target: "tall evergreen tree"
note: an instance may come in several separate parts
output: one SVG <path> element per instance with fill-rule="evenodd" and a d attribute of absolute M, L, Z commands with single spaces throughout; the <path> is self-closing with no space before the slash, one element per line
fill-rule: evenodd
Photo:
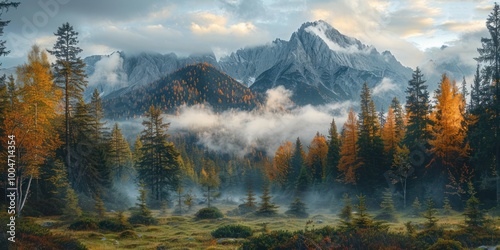
<path fill-rule="evenodd" d="M 71 128 L 70 128 L 72 112 L 73 112 L 72 107 L 74 107 L 82 97 L 83 92 L 87 84 L 85 72 L 85 64 L 78 54 L 82 52 L 82 49 L 77 46 L 78 42 L 77 38 L 78 34 L 69 23 L 64 23 L 54 34 L 57 38 L 57 40 L 53 47 L 53 50 L 48 50 L 49 53 L 56 57 L 56 61 L 53 65 L 54 75 L 55 82 L 63 89 L 65 124 L 65 139 L 66 159 L 65 163 L 68 169 L 68 174 L 73 177 L 74 167 L 71 163 L 71 152 L 70 140 Z"/>
<path fill-rule="evenodd" d="M 259 198 L 261 198 L 261 203 L 257 211 L 256 210 L 256 214 L 263 216 L 272 216 L 277 214 L 277 210 L 278 206 L 271 202 L 270 190 L 268 185 L 265 185 L 263 189 L 263 195 Z"/>
<path fill-rule="evenodd" d="M 211 207 L 211 199 L 213 196 L 212 192 L 217 188 L 218 188 L 220 184 L 220 180 L 219 175 L 216 170 L 215 162 L 211 160 L 206 160 L 200 174 L 200 184 L 207 189 L 206 198 L 207 196 L 207 207 Z"/>
<path fill-rule="evenodd" d="M 482 47 L 478 49 L 479 57 L 475 59 L 479 62 L 484 63 L 486 68 L 490 69 L 492 78 L 493 90 L 493 96 L 494 96 L 491 108 L 493 110 L 492 125 L 494 131 L 495 145 L 495 155 L 496 181 L 496 196 L 497 206 L 500 207 L 500 9 L 499 5 L 495 3 L 492 11 L 486 20 L 486 24 L 490 37 L 484 38 L 481 39 Z"/>
<path fill-rule="evenodd" d="M 6 26 L 10 23 L 10 20 L 2 20 L 1 17 L 2 14 L 7 12 L 10 8 L 17 8 L 20 3 L 18 2 L 14 2 L 3 0 L 5 1 L 0 2 L 0 37 L 3 35 L 4 31 L 3 31 Z M 0 56 L 5 56 L 9 54 L 11 52 L 6 48 L 5 44 L 7 42 L 4 40 L 0 40 Z M 2 76 L 2 80 L 0 83 L 3 83 L 4 78 Z M 0 62 L 0 66 L 2 65 Z"/>
<path fill-rule="evenodd" d="M 296 139 L 295 147 L 291 160 L 290 170 L 288 173 L 288 185 L 291 190 L 295 190 L 296 182 L 300 173 L 302 167 L 304 166 L 305 162 L 305 155 L 300 138 Z"/>
<path fill-rule="evenodd" d="M 132 164 L 132 154 L 128 143 L 123 136 L 119 127 L 116 122 L 111 132 L 111 136 L 109 141 L 109 145 L 106 159 L 108 164 L 111 169 L 116 180 L 125 180 L 132 175 L 133 171 Z"/>
<path fill-rule="evenodd" d="M 406 126 L 405 122 L 405 118 L 404 111 L 399 101 L 396 97 L 394 97 L 391 102 L 390 108 L 394 109 L 393 110 L 395 121 L 395 129 L 397 141 L 400 142 L 402 141 L 405 135 Z"/>
<path fill-rule="evenodd" d="M 90 103 L 88 105 L 89 109 L 89 113 L 91 117 L 91 123 L 92 133 L 91 137 L 93 142 L 97 144 L 102 143 L 106 133 L 105 128 L 105 122 L 101 121 L 104 119 L 104 113 L 101 99 L 100 94 L 97 89 L 94 89 L 91 99 Z"/>
<path fill-rule="evenodd" d="M 175 190 L 179 183 L 180 174 L 180 170 L 182 162 L 180 155 L 173 144 L 167 141 L 168 136 L 167 131 L 169 123 L 164 123 L 159 109 L 151 106 L 145 116 L 146 118 L 142 123 L 145 127 L 141 134 L 141 141 L 143 145 L 141 149 L 141 157 L 138 164 L 138 177 L 151 191 L 151 193 L 155 200 L 160 201 L 165 200 L 168 189 Z"/>
<path fill-rule="evenodd" d="M 471 113 L 473 111 L 480 107 L 482 93 L 481 95 L 481 79 L 480 70 L 480 66 L 478 63 L 474 77 L 473 84 L 471 90 L 471 101 L 469 107 Z"/>
<path fill-rule="evenodd" d="M 383 174 L 386 170 L 386 166 L 384 166 L 384 156 L 383 143 L 380 134 L 380 127 L 374 103 L 371 97 L 370 89 L 368 87 L 366 81 L 363 85 L 360 104 L 361 110 L 359 114 L 358 125 L 359 129 L 358 134 L 359 134 L 357 143 L 359 148 L 358 155 L 361 161 L 361 165 L 359 168 L 359 179 L 364 181 L 360 183 L 366 192 L 371 192 L 384 182 L 384 178 Z"/>
<path fill-rule="evenodd" d="M 409 148 L 413 148 L 415 143 L 426 143 L 430 138 L 430 118 L 429 118 L 431 109 L 430 107 L 429 96 L 423 75 L 418 67 L 413 73 L 406 92 L 407 93 L 406 100 L 406 111 L 408 118 L 406 133 L 404 141 Z"/>
<path fill-rule="evenodd" d="M 329 134 L 328 148 L 326 168 L 327 168 L 326 175 L 327 181 L 333 184 L 336 178 L 338 178 L 340 173 L 338 167 L 339 162 L 341 157 L 340 154 L 340 145 L 341 143 L 339 135 L 337 131 L 337 127 L 333 118 L 330 125 Z"/>

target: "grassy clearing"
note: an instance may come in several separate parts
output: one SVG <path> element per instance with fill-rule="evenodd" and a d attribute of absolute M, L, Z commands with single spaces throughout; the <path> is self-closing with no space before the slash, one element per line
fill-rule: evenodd
<path fill-rule="evenodd" d="M 36 221 L 40 224 L 50 221 L 55 225 L 50 228 L 53 232 L 72 236 L 78 239 L 90 249 L 218 249 L 237 249 L 241 244 L 242 239 L 213 239 L 210 233 L 222 225 L 237 224 L 248 226 L 253 230 L 255 236 L 266 231 L 279 230 L 286 230 L 291 231 L 304 230 L 307 224 L 309 230 L 323 227 L 327 225 L 337 226 L 340 220 L 337 216 L 326 211 L 317 211 L 311 214 L 309 218 L 305 219 L 290 218 L 283 215 L 285 209 L 281 207 L 279 216 L 268 218 L 257 217 L 252 215 L 242 216 L 226 216 L 220 219 L 210 220 L 195 220 L 194 212 L 181 216 L 158 216 L 159 211 L 153 211 L 159 220 L 159 225 L 153 226 L 139 226 L 127 233 L 117 232 L 108 232 L 100 230 L 94 231 L 74 231 L 68 230 L 69 223 L 61 222 L 58 217 L 37 218 Z M 395 223 L 388 223 L 392 232 L 406 232 L 404 222 L 411 221 L 419 230 L 425 219 L 400 213 L 398 215 L 399 220 Z M 457 211 L 448 216 L 438 215 L 439 225 L 446 229 L 458 229 L 463 222 L 463 216 Z M 235 206 L 218 205 L 224 215 Z M 500 228 L 500 217 L 492 217 L 494 225 Z M 108 213 L 108 217 L 115 217 L 115 213 Z"/>

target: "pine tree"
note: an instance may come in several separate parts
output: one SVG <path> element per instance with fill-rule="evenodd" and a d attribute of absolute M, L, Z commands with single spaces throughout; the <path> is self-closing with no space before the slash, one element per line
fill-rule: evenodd
<path fill-rule="evenodd" d="M 136 203 L 137 209 L 133 211 L 131 217 L 127 220 L 132 224 L 154 225 L 158 223 L 158 222 L 152 215 L 152 211 L 148 208 L 147 203 L 147 189 L 144 183 L 140 183 L 139 186 L 139 195 L 137 199 L 138 199 L 139 203 Z"/>
<path fill-rule="evenodd" d="M 105 211 L 106 211 L 104 203 L 102 199 L 101 198 L 100 194 L 97 194 L 95 197 L 95 209 L 97 212 L 99 218 L 104 218 L 105 216 Z"/>
<path fill-rule="evenodd" d="M 295 190 L 297 180 L 301 170 L 305 163 L 305 154 L 302 147 L 302 144 L 299 138 L 296 139 L 295 147 L 291 160 L 291 166 L 287 179 L 288 185 L 291 190 Z"/>
<path fill-rule="evenodd" d="M 247 196 L 244 205 L 247 207 L 256 207 L 256 200 L 255 195 L 251 187 L 250 186 L 247 190 Z"/>
<path fill-rule="evenodd" d="M 476 195 L 472 182 L 469 182 L 468 185 L 469 190 L 468 191 L 469 196 L 470 196 L 466 203 L 466 207 L 464 211 L 465 221 L 466 226 L 467 230 L 473 231 L 483 227 L 486 221 L 483 211 L 479 208 L 480 204 L 480 202 Z"/>
<path fill-rule="evenodd" d="M 338 178 L 340 173 L 338 167 L 339 162 L 341 157 L 340 154 L 340 147 L 341 143 L 339 135 L 337 131 L 337 127 L 333 118 L 330 125 L 329 134 L 328 148 L 326 168 L 327 168 L 326 173 L 326 177 L 328 181 L 333 184 L 337 177 Z"/>
<path fill-rule="evenodd" d="M 352 219 L 353 216 L 352 209 L 351 199 L 347 193 L 346 192 L 343 196 L 343 207 L 341 210 L 340 214 L 338 215 L 345 223 L 349 223 Z"/>
<path fill-rule="evenodd" d="M 20 3 L 19 2 L 3 1 L 0 4 L 0 17 L 4 13 L 9 12 L 7 11 L 11 8 L 17 8 Z M 7 55 L 11 52 L 5 48 L 7 47 L 5 46 L 6 42 L 5 40 L 0 40 L 0 56 L 5 56 Z M 0 36 L 2 36 L 4 32 L 4 28 L 10 23 L 10 20 L 3 20 L 0 18 Z M 0 66 L 2 65 L 0 62 Z"/>
<path fill-rule="evenodd" d="M 500 207 L 500 131 L 500 51 L 500 43 L 498 42 L 500 39 L 500 9 L 499 4 L 495 3 L 492 11 L 486 20 L 486 24 L 490 37 L 484 38 L 481 39 L 482 47 L 477 49 L 480 56 L 475 59 L 479 62 L 486 64 L 486 68 L 491 72 L 493 87 L 493 100 L 491 109 L 493 113 L 491 118 L 493 131 L 494 131 L 495 149 L 496 186 L 496 195 L 497 207 Z"/>
<path fill-rule="evenodd" d="M 72 107 L 82 98 L 83 91 L 87 85 L 85 71 L 85 64 L 78 54 L 82 52 L 82 49 L 77 46 L 78 42 L 77 38 L 78 34 L 69 23 L 64 23 L 54 34 L 57 38 L 57 40 L 53 47 L 53 50 L 48 50 L 49 53 L 56 57 L 56 61 L 53 65 L 55 82 L 63 89 L 65 124 L 65 134 L 66 164 L 71 181 L 74 169 L 71 163 L 70 142 L 70 138 L 71 130 L 70 126 L 71 122 Z"/>
<path fill-rule="evenodd" d="M 437 222 L 438 220 L 435 215 L 437 214 L 437 210 L 434 207 L 434 203 L 432 199 L 430 198 L 428 198 L 426 202 L 426 209 L 422 214 L 422 215 L 426 220 L 426 222 L 424 224 L 424 228 L 428 230 L 435 229 L 437 226 Z"/>
<path fill-rule="evenodd" d="M 363 85 L 360 104 L 361 108 L 358 119 L 359 126 L 357 146 L 359 147 L 358 153 L 361 163 L 358 171 L 359 179 L 364 181 L 357 183 L 367 192 L 371 192 L 379 187 L 385 181 L 383 174 L 386 170 L 384 164 L 383 165 L 384 159 L 383 143 L 380 137 L 380 125 L 378 120 L 374 103 L 371 97 L 370 89 L 368 87 L 366 81 Z"/>
<path fill-rule="evenodd" d="M 380 205 L 381 209 L 380 213 L 376 216 L 376 219 L 380 219 L 390 221 L 397 221 L 396 213 L 393 200 L 392 197 L 392 193 L 390 189 L 386 189 L 384 193 L 383 194 L 383 199 Z"/>
<path fill-rule="evenodd" d="M 413 215 L 417 216 L 420 215 L 421 209 L 421 204 L 418 198 L 419 197 L 415 197 L 415 199 L 413 203 L 412 204 L 412 211 Z"/>
<path fill-rule="evenodd" d="M 374 222 L 370 215 L 368 214 L 367 209 L 365 202 L 365 200 L 366 196 L 362 195 L 358 195 L 360 196 L 357 196 L 359 203 L 357 207 L 357 212 L 353 219 L 351 224 L 357 229 L 367 229 L 373 226 L 374 226 Z"/>
<path fill-rule="evenodd" d="M 91 99 L 90 103 L 88 104 L 89 110 L 89 114 L 91 118 L 91 122 L 90 124 L 92 133 L 91 134 L 91 138 L 94 143 L 98 144 L 102 143 L 106 132 L 105 129 L 105 122 L 101 122 L 104 118 L 104 113 L 101 99 L 100 94 L 97 89 L 94 89 Z"/>
<path fill-rule="evenodd" d="M 66 190 L 66 196 L 65 201 L 66 199 L 65 207 L 63 211 L 65 217 L 70 218 L 80 217 L 82 215 L 82 211 L 78 205 L 78 197 L 74 190 L 70 187 Z"/>
<path fill-rule="evenodd" d="M 343 182 L 348 183 L 356 184 L 357 178 L 356 171 L 359 166 L 358 151 L 358 147 L 357 143 L 358 139 L 358 133 L 357 120 L 353 110 L 351 109 L 348 114 L 348 118 L 343 127 L 343 131 L 341 139 L 341 149 L 340 153 L 341 157 L 338 166 L 339 171 L 343 174 Z"/>
<path fill-rule="evenodd" d="M 446 196 L 443 202 L 443 214 L 446 215 L 451 215 L 452 209 L 448 196 L 447 198 Z"/>
<path fill-rule="evenodd" d="M 390 108 L 392 108 L 394 114 L 395 124 L 395 129 L 397 141 L 400 142 L 404 139 L 406 126 L 405 121 L 405 117 L 403 109 L 399 101 L 396 97 L 394 97 L 391 102 Z"/>
<path fill-rule="evenodd" d="M 146 119 L 142 122 L 145 127 L 141 134 L 141 141 L 143 145 L 141 149 L 141 157 L 137 166 L 138 178 L 148 186 L 155 200 L 160 201 L 166 198 L 167 187 L 173 190 L 178 186 L 180 178 L 180 171 L 182 162 L 180 154 L 172 143 L 167 141 L 168 136 L 167 131 L 169 123 L 164 123 L 159 109 L 151 106 L 146 114 Z"/>
<path fill-rule="evenodd" d="M 256 212 L 257 215 L 266 216 L 272 216 L 277 214 L 277 210 L 278 206 L 277 206 L 273 203 L 271 203 L 271 199 L 269 187 L 268 185 L 265 185 L 263 189 L 263 195 L 259 198 L 261 198 L 261 203 L 257 211 Z"/>
<path fill-rule="evenodd" d="M 303 166 L 300 171 L 300 173 L 298 177 L 297 178 L 295 186 L 295 195 L 299 197 L 303 196 L 309 189 L 312 183 L 312 177 L 309 172 L 305 166 Z"/>
<path fill-rule="evenodd" d="M 306 212 L 306 204 L 299 199 L 301 198 L 296 197 L 294 201 L 290 204 L 289 208 L 290 209 L 286 211 L 285 214 L 290 215 L 301 218 L 306 218 L 310 215 Z"/>
<path fill-rule="evenodd" d="M 471 90 L 471 101 L 469 107 L 471 113 L 473 111 L 480 107 L 482 94 L 480 69 L 480 65 L 478 63 L 474 77 L 473 84 Z"/>
<path fill-rule="evenodd" d="M 418 67 L 413 73 L 406 92 L 407 93 L 406 100 L 406 111 L 408 118 L 408 122 L 404 142 L 410 149 L 417 143 L 426 143 L 430 138 L 430 118 L 429 118 L 431 109 L 430 107 L 429 96 L 423 75 Z"/>
<path fill-rule="evenodd" d="M 123 136 L 119 127 L 118 128 L 118 123 L 115 123 L 111 132 L 111 136 L 109 141 L 109 145 L 106 159 L 109 166 L 113 173 L 115 179 L 122 181 L 127 180 L 133 174 L 132 161 L 132 153 L 128 143 Z"/>

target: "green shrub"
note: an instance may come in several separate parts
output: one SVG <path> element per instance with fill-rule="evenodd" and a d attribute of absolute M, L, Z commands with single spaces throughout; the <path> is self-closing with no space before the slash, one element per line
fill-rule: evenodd
<path fill-rule="evenodd" d="M 251 228 L 247 226 L 239 225 L 227 225 L 220 227 L 215 230 L 211 232 L 212 237 L 217 238 L 246 238 L 252 236 L 253 233 Z"/>
<path fill-rule="evenodd" d="M 70 230 L 79 231 L 93 230 L 97 230 L 98 228 L 97 222 L 93 219 L 89 218 L 82 218 L 72 223 L 69 227 Z"/>
<path fill-rule="evenodd" d="M 245 250 L 264 249 L 285 249 L 286 244 L 291 240 L 294 235 L 293 233 L 286 231 L 281 230 L 279 231 L 274 231 L 268 234 L 262 234 L 256 237 L 251 237 L 248 242 L 244 242 L 241 249 Z"/>
<path fill-rule="evenodd" d="M 133 213 L 129 219 L 128 218 L 129 223 L 136 225 L 138 224 L 147 225 L 156 225 L 158 224 L 158 220 L 155 218 L 154 217 L 141 214 L 137 213 Z"/>
<path fill-rule="evenodd" d="M 120 232 L 129 229 L 131 229 L 131 225 L 122 223 L 116 219 L 103 219 L 105 220 L 101 220 L 98 224 L 99 229 L 104 230 L 115 232 Z"/>
<path fill-rule="evenodd" d="M 224 216 L 218 208 L 214 207 L 210 207 L 206 208 L 203 208 L 198 211 L 195 215 L 197 219 L 216 219 L 224 217 Z"/>
<path fill-rule="evenodd" d="M 430 247 L 429 246 L 428 250 L 460 250 L 465 249 L 461 246 L 463 245 L 459 242 L 454 240 L 450 240 L 438 239 L 438 241 Z"/>
<path fill-rule="evenodd" d="M 122 238 L 138 238 L 138 236 L 135 232 L 130 230 L 127 230 L 120 233 L 119 237 Z"/>

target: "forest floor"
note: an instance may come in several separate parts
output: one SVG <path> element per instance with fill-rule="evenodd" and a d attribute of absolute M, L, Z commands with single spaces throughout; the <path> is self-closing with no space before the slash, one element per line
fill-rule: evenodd
<path fill-rule="evenodd" d="M 159 224 L 154 226 L 144 226 L 134 227 L 135 236 L 120 237 L 120 232 L 109 232 L 100 230 L 92 231 L 74 231 L 68 230 L 69 223 L 65 223 L 57 217 L 48 217 L 36 218 L 35 221 L 40 224 L 52 221 L 53 225 L 50 229 L 52 232 L 70 236 L 79 240 L 90 249 L 106 250 L 111 249 L 238 249 L 244 239 L 213 239 L 210 233 L 222 225 L 238 224 L 251 227 L 255 235 L 268 231 L 277 230 L 297 231 L 306 229 L 306 225 L 308 230 L 321 228 L 325 226 L 337 226 L 341 223 L 339 217 L 327 210 L 323 211 L 319 210 L 312 212 L 308 218 L 304 219 L 290 218 L 284 215 L 286 208 L 280 208 L 279 215 L 268 218 L 251 215 L 241 216 L 225 216 L 224 218 L 213 220 L 196 220 L 194 214 L 201 206 L 193 208 L 193 212 L 182 215 L 174 215 L 160 216 L 158 210 L 153 211 L 159 220 Z M 437 215 L 439 225 L 445 229 L 458 229 L 465 219 L 461 213 L 454 212 L 450 215 L 443 215 L 441 210 Z M 412 221 L 418 230 L 422 226 L 424 218 L 406 214 L 398 213 L 398 222 L 388 224 L 393 232 L 406 232 L 404 222 Z M 232 205 L 215 204 L 224 214 L 238 206 Z M 495 226 L 500 229 L 500 217 L 492 217 Z M 117 214 L 110 211 L 107 216 L 115 218 Z M 377 211 L 373 211 L 374 216 Z"/>

